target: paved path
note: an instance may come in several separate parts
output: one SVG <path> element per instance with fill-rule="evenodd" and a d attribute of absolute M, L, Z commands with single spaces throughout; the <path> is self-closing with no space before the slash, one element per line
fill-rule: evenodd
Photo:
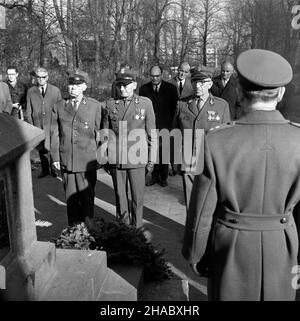
<path fill-rule="evenodd" d="M 185 288 L 188 280 L 189 288 L 189 300 L 198 301 L 202 301 L 207 300 L 206 295 L 206 280 L 198 277 L 193 274 L 188 265 L 181 255 L 181 251 L 185 218 L 185 209 L 183 191 L 181 177 L 177 175 L 173 177 L 169 177 L 169 186 L 163 188 L 156 184 L 146 188 L 144 208 L 144 216 L 145 226 L 147 226 L 153 235 L 153 245 L 166 250 L 165 257 L 175 274 L 174 279 L 160 283 L 155 283 L 146 285 L 146 291 L 147 295 L 143 297 L 143 300 L 168 300 L 172 301 L 187 300 L 186 296 L 182 295 L 182 288 Z M 48 241 L 59 236 L 63 228 L 67 227 L 67 222 L 66 207 L 62 183 L 59 178 L 47 177 L 38 180 L 39 169 L 32 170 L 34 201 L 37 221 L 48 222 L 52 224 L 51 226 L 37 226 L 37 232 L 38 240 L 43 241 Z M 110 220 L 114 218 L 115 214 L 115 203 L 111 177 L 102 170 L 98 170 L 98 181 L 96 187 L 95 210 L 95 216 Z"/>

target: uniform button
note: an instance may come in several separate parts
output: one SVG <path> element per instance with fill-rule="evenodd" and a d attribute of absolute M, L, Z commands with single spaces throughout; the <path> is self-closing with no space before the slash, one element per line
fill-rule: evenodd
<path fill-rule="evenodd" d="M 237 224 L 239 222 L 238 219 L 234 218 L 233 219 L 229 219 L 229 222 L 235 224 Z"/>
<path fill-rule="evenodd" d="M 284 217 L 279 221 L 283 224 L 287 222 L 287 219 Z"/>

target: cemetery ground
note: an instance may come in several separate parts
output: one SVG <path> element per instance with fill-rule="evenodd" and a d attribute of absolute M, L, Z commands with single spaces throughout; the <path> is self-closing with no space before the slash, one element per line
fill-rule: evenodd
<path fill-rule="evenodd" d="M 171 279 L 158 282 L 144 282 L 141 293 L 138 300 L 149 301 L 207 301 L 206 279 L 198 277 L 193 273 L 181 254 L 184 226 L 186 216 L 182 183 L 181 177 L 177 175 L 169 178 L 169 185 L 166 187 L 162 187 L 157 184 L 145 188 L 144 217 L 144 225 L 153 234 L 152 244 L 159 249 L 165 249 L 164 257 L 168 263 L 174 275 Z M 67 227 L 67 218 L 65 198 L 61 178 L 54 178 L 50 176 L 40 179 L 37 178 L 40 172 L 39 165 L 35 162 L 32 167 L 33 192 L 37 233 L 38 241 L 50 241 L 60 236 L 63 229 Z M 107 221 L 114 220 L 115 214 L 115 200 L 111 177 L 104 170 L 100 169 L 97 173 L 97 179 L 95 198 L 95 218 L 102 218 Z M 33 154 L 32 160 L 37 161 L 37 156 Z"/>

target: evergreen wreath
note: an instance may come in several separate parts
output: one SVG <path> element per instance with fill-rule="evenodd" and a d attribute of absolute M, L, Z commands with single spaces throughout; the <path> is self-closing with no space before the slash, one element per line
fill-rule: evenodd
<path fill-rule="evenodd" d="M 136 228 L 119 221 L 106 222 L 105 220 L 96 218 L 94 221 L 94 227 L 89 230 L 85 223 L 81 223 L 70 226 L 63 230 L 61 234 L 54 242 L 57 248 L 70 249 L 97 250 L 106 251 L 108 265 L 117 264 L 139 266 L 143 266 L 144 270 L 144 275 L 145 281 L 161 281 L 165 279 L 169 279 L 173 277 L 173 273 L 171 269 L 164 258 L 165 250 L 156 248 L 145 237 L 141 228 Z"/>

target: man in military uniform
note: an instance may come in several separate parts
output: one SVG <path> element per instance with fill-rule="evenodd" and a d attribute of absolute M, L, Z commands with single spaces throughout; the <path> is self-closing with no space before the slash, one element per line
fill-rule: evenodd
<path fill-rule="evenodd" d="M 117 219 L 138 228 L 142 226 L 145 179 L 145 166 L 147 172 L 152 172 L 156 156 L 157 143 L 156 139 L 155 118 L 152 104 L 150 99 L 136 95 L 134 91 L 137 85 L 134 74 L 129 73 L 118 73 L 115 84 L 119 87 L 122 99 L 110 99 L 106 102 L 106 106 L 104 115 L 104 127 L 110 129 L 108 144 L 108 162 L 111 166 L 110 171 L 111 172 L 115 191 Z M 127 182 L 129 182 L 132 198 L 131 207 L 130 209 L 127 191 Z"/>
<path fill-rule="evenodd" d="M 294 124 L 284 118 L 275 107 L 284 95 L 285 87 L 292 79 L 292 67 L 282 56 L 270 51 L 258 49 L 251 49 L 240 54 L 237 60 L 243 115 L 235 122 L 210 131 L 204 138 L 205 157 L 203 173 L 195 177 L 185 229 L 183 254 L 195 272 L 199 271 L 204 254 L 208 255 L 209 281 L 208 293 L 211 300 L 236 300 L 240 301 L 273 300 L 294 300 L 297 286 L 296 276 L 297 268 L 298 237 L 293 214 L 294 209 L 300 201 L 300 131 L 299 124 Z"/>
<path fill-rule="evenodd" d="M 201 171 L 201 162 L 199 162 L 199 156 L 201 155 L 201 151 L 204 131 L 206 133 L 209 129 L 230 121 L 230 113 L 228 104 L 225 100 L 213 96 L 209 91 L 212 85 L 212 75 L 210 71 L 206 69 L 200 70 L 202 71 L 195 70 L 190 78 L 195 92 L 195 96 L 189 100 L 183 101 L 179 101 L 177 105 L 175 116 L 173 124 L 173 128 L 179 128 L 181 131 L 183 139 L 181 148 L 174 148 L 175 152 L 181 151 L 182 155 L 182 163 L 181 167 L 186 207 L 188 209 L 189 200 L 194 178 L 195 171 Z M 189 133 L 185 130 L 191 130 L 190 140 L 184 137 Z M 189 146 L 185 146 L 188 141 Z M 195 163 L 197 159 L 198 163 L 196 165 Z"/>
<path fill-rule="evenodd" d="M 97 149 L 97 139 L 100 128 L 101 120 L 101 105 L 98 101 L 84 96 L 84 91 L 86 90 L 87 74 L 79 69 L 74 72 L 69 74 L 68 85 L 69 99 L 60 101 L 52 108 L 51 145 L 51 153 L 54 167 L 62 172 L 64 186 L 67 204 L 67 212 L 69 225 L 78 222 L 86 222 L 90 227 L 94 213 L 94 199 L 96 179 L 97 161 L 96 153 Z"/>

